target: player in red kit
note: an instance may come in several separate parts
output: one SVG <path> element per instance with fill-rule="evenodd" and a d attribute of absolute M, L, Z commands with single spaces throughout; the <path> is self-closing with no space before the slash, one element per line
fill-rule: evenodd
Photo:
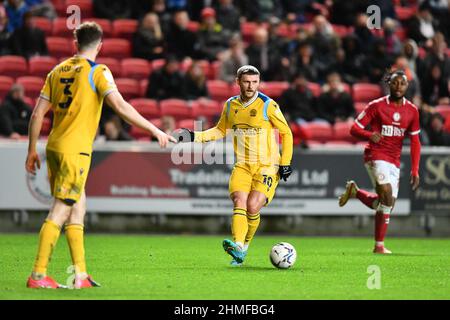
<path fill-rule="evenodd" d="M 350 198 L 356 198 L 370 208 L 376 210 L 375 221 L 375 244 L 374 253 L 387 254 L 391 253 L 384 245 L 384 239 L 389 222 L 390 215 L 394 206 L 398 193 L 400 169 L 400 158 L 403 141 L 406 135 L 410 135 L 411 145 L 411 183 L 413 191 L 419 186 L 419 166 L 421 145 L 419 138 L 420 129 L 418 108 L 404 97 L 409 84 L 404 71 L 396 71 L 386 77 L 390 91 L 390 95 L 371 101 L 359 115 L 351 129 L 351 134 L 356 137 L 369 140 L 364 152 L 364 158 L 365 166 L 376 191 L 375 193 L 360 189 L 354 181 L 348 181 L 345 192 L 339 197 L 339 206 L 344 206 Z M 371 130 L 365 130 L 370 125 Z"/>

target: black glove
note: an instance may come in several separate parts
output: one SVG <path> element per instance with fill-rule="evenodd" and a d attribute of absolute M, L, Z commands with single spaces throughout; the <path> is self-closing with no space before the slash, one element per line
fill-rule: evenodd
<path fill-rule="evenodd" d="M 292 169 L 290 165 L 284 166 L 279 165 L 279 171 L 280 179 L 284 179 L 282 180 L 287 181 L 288 177 L 291 175 L 292 171 Z"/>
<path fill-rule="evenodd" d="M 193 142 L 194 140 L 195 135 L 193 131 L 190 130 L 185 128 L 180 128 L 182 129 L 178 129 L 173 132 L 172 136 L 179 142 L 185 143 L 186 142 Z"/>

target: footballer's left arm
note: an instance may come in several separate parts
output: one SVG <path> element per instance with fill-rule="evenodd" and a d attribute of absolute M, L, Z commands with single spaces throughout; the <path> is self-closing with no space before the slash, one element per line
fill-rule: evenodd
<path fill-rule="evenodd" d="M 282 146 L 280 166 L 289 166 L 291 163 L 293 152 L 293 137 L 292 132 L 288 124 L 277 103 L 271 102 L 268 107 L 267 114 L 270 121 L 274 128 L 278 129 L 281 139 Z"/>

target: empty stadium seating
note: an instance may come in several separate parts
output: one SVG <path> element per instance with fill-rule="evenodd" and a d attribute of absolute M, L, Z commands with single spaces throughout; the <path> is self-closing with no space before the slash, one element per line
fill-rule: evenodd
<path fill-rule="evenodd" d="M 147 119 L 151 119 L 160 117 L 161 113 L 158 104 L 156 100 L 143 98 L 136 98 L 138 99 L 134 99 L 130 100 L 130 104 L 143 116 Z"/>
<path fill-rule="evenodd" d="M 10 90 L 12 85 L 14 84 L 14 79 L 11 77 L 0 75 L 0 99 L 2 102 L 4 98 Z"/>
<path fill-rule="evenodd" d="M 137 80 L 128 78 L 116 78 L 115 81 L 117 86 L 123 97 L 127 100 L 133 99 L 134 98 L 138 98 L 140 95 L 140 90 L 139 83 Z"/>
<path fill-rule="evenodd" d="M 26 59 L 20 56 L 1 56 L 0 59 L 0 75 L 5 76 L 16 77 L 26 75 L 28 72 L 28 65 Z"/>
<path fill-rule="evenodd" d="M 188 118 L 192 117 L 191 116 L 191 109 L 188 104 L 185 100 L 177 99 L 166 99 L 160 101 L 160 106 L 161 114 L 162 116 L 166 115 L 173 116 L 176 120 L 180 120 Z"/>
<path fill-rule="evenodd" d="M 310 123 L 302 124 L 300 127 L 303 136 L 308 140 L 314 140 L 322 142 L 328 142 L 333 139 L 333 130 L 332 126 L 328 123 L 324 122 L 314 122 Z"/>
<path fill-rule="evenodd" d="M 357 83 L 353 85 L 353 98 L 354 102 L 370 102 L 370 101 L 381 97 L 383 93 L 382 94 L 382 90 L 380 86 L 376 84 L 366 83 Z"/>
<path fill-rule="evenodd" d="M 135 58 L 126 58 L 128 59 L 123 59 L 121 62 L 122 76 L 124 77 L 137 79 L 139 80 L 148 78 L 149 75 L 151 71 L 151 66 L 148 62 L 147 60 Z"/>
<path fill-rule="evenodd" d="M 43 56 L 37 56 L 29 59 L 28 64 L 29 62 L 29 75 L 39 77 L 46 77 L 47 74 L 57 65 L 58 61 L 57 59 L 53 57 Z"/>
<path fill-rule="evenodd" d="M 117 38 L 107 38 L 103 40 L 102 50 L 101 48 L 100 55 L 102 57 L 109 57 L 121 59 L 123 58 L 127 58 L 131 56 L 131 45 L 129 40 Z"/>
<path fill-rule="evenodd" d="M 25 94 L 30 97 L 34 98 L 38 97 L 42 88 L 44 84 L 44 80 L 42 77 L 28 76 L 22 76 L 24 77 L 19 77 L 16 79 L 16 83 L 23 85 L 25 89 Z"/>

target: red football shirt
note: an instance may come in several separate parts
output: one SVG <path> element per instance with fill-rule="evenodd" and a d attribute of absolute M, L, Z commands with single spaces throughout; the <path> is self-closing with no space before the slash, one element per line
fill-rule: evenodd
<path fill-rule="evenodd" d="M 371 101 L 364 110 L 360 113 L 355 122 L 362 130 L 370 124 L 372 131 L 381 133 L 383 137 L 377 144 L 369 140 L 364 152 L 364 159 L 366 162 L 374 160 L 383 160 L 400 167 L 400 159 L 401 151 L 405 134 L 416 135 L 420 133 L 419 115 L 418 108 L 412 103 L 403 97 L 402 105 L 398 106 L 389 100 L 389 95 L 384 97 Z"/>

